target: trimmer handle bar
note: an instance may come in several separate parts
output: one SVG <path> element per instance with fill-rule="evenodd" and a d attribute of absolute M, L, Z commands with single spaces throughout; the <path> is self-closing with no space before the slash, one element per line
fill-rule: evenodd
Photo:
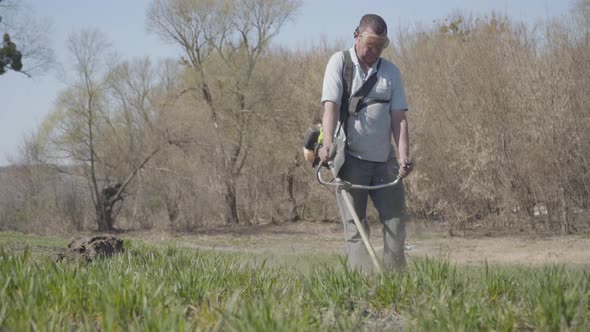
<path fill-rule="evenodd" d="M 329 164 L 323 163 L 322 165 L 318 165 L 317 170 L 317 178 L 320 184 L 330 186 L 336 186 L 339 190 L 343 189 L 347 190 L 351 189 L 374 190 L 395 186 L 402 182 L 402 178 L 399 176 L 392 182 L 384 184 L 369 186 L 364 185 L 352 184 L 346 181 L 343 181 L 338 178 L 332 178 L 331 180 L 327 181 L 322 178 L 321 171 L 322 166 L 327 166 L 325 167 L 331 168 L 331 162 L 327 163 Z"/>

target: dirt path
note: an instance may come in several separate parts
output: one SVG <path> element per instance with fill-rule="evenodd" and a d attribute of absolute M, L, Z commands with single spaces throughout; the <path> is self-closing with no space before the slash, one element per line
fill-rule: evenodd
<path fill-rule="evenodd" d="M 481 238 L 472 239 L 458 238 L 442 238 L 426 240 L 409 241 L 417 246 L 413 254 L 441 257 L 446 257 L 453 262 L 465 264 L 480 264 L 486 261 L 492 263 L 537 265 L 551 263 L 579 265 L 590 265 L 590 239 L 586 237 L 576 236 L 564 237 L 539 238 L 523 237 Z M 412 255 L 412 249 L 407 254 Z"/>
<path fill-rule="evenodd" d="M 465 264 L 480 264 L 486 261 L 490 263 L 536 265 L 551 263 L 559 263 L 575 265 L 590 265 L 590 235 L 576 235 L 564 237 L 540 237 L 531 235 L 500 237 L 479 237 L 475 238 L 451 237 L 444 233 L 435 233 L 409 225 L 407 231 L 406 251 L 409 257 L 426 256 L 444 258 L 456 263 Z M 187 247 L 284 255 L 317 254 L 346 254 L 344 244 L 341 224 L 300 222 L 278 225 L 263 225 L 209 228 L 200 230 L 197 234 L 183 235 L 173 235 L 152 232 L 134 235 L 152 242 L 172 243 Z M 371 238 L 377 252 L 382 250 L 380 229 L 375 224 L 372 228 Z"/>

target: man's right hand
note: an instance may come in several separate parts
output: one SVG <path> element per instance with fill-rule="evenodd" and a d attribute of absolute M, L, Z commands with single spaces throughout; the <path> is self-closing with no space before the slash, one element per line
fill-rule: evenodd
<path fill-rule="evenodd" d="M 327 162 L 333 159 L 330 156 L 330 150 L 331 144 L 326 144 L 328 145 L 324 145 L 320 148 L 318 152 L 320 160 L 323 162 Z"/>

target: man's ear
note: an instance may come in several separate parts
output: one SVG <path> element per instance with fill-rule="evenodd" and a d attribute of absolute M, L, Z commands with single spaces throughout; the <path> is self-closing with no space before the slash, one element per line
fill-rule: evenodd
<path fill-rule="evenodd" d="M 357 38 L 359 35 L 359 31 L 358 27 L 357 27 L 354 32 L 353 34 L 354 38 Z"/>

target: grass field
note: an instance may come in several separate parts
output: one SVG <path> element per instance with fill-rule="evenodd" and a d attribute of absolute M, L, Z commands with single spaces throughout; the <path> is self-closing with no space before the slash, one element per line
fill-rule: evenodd
<path fill-rule="evenodd" d="M 76 262 L 56 262 L 51 258 L 57 247 L 65 247 L 66 240 L 33 237 L 0 233 L 0 331 L 56 330 L 149 331 L 379 331 L 383 330 L 426 331 L 512 331 L 517 330 L 562 331 L 588 331 L 590 327 L 590 274 L 586 268 L 553 265 L 533 267 L 487 265 L 466 267 L 431 258 L 411 258 L 407 273 L 370 276 L 345 270 L 345 262 L 337 255 L 271 256 L 153 246 L 136 241 L 125 241 L 125 253 L 90 263 Z"/>

